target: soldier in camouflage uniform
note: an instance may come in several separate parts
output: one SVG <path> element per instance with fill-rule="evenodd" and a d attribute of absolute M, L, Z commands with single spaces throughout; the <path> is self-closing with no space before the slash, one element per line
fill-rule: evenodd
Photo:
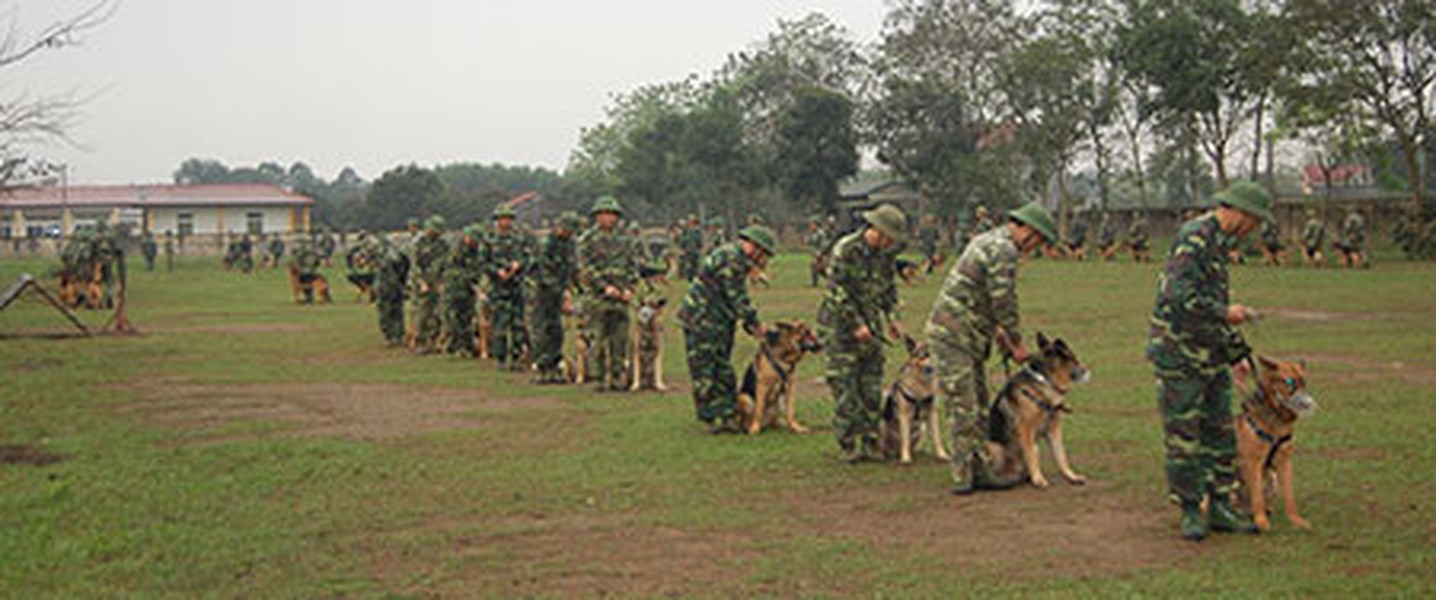
<path fill-rule="evenodd" d="M 1151 259 L 1148 250 L 1149 240 L 1149 228 L 1145 215 L 1137 211 L 1132 211 L 1127 236 L 1127 245 L 1136 262 L 1145 262 Z"/>
<path fill-rule="evenodd" d="M 522 358 L 529 346 L 529 339 L 525 318 L 525 296 L 524 281 L 533 251 L 533 240 L 530 233 L 514 225 L 515 214 L 511 206 L 502 203 L 493 212 L 493 228 L 484 245 L 483 264 L 489 282 L 488 299 L 492 313 L 493 334 L 492 349 L 499 368 L 524 369 Z"/>
<path fill-rule="evenodd" d="M 820 304 L 817 318 L 818 334 L 826 352 L 826 379 L 836 402 L 834 426 L 842 460 L 850 463 L 881 460 L 878 439 L 884 367 L 884 330 L 893 338 L 902 337 L 896 283 L 896 258 L 907 229 L 905 215 L 896 206 L 884 205 L 862 214 L 866 226 L 838 240 L 833 247 L 828 272 L 828 288 Z"/>
<path fill-rule="evenodd" d="M 1251 352 L 1233 327 L 1251 319 L 1253 312 L 1247 307 L 1229 302 L 1228 279 L 1229 249 L 1258 226 L 1260 220 L 1272 220 L 1269 195 L 1257 184 L 1240 180 L 1216 196 L 1219 208 L 1185 223 L 1178 231 L 1161 276 L 1145 355 L 1154 365 L 1158 383 L 1158 402 L 1163 419 L 1167 475 L 1171 497 L 1182 507 L 1181 532 L 1186 539 L 1202 540 L 1210 529 L 1221 531 L 1257 532 L 1251 519 L 1231 508 L 1230 496 L 1237 486 L 1235 435 L 1231 410 L 1232 379 L 1229 366 L 1245 360 Z M 1211 501 L 1205 519 L 1200 506 L 1204 499 Z"/>
<path fill-rule="evenodd" d="M 584 226 L 581 217 L 574 212 L 565 212 L 559 216 L 556 226 L 541 241 L 533 260 L 533 270 L 530 280 L 533 284 L 534 302 L 530 319 L 534 343 L 534 357 L 538 372 L 534 382 L 540 384 L 565 383 L 565 377 L 560 368 L 563 357 L 564 336 L 563 313 L 571 311 L 572 298 L 571 291 L 575 283 L 577 271 L 574 234 Z"/>
<path fill-rule="evenodd" d="M 979 204 L 975 206 L 973 213 L 973 218 L 970 223 L 969 239 L 989 230 L 993 227 L 988 210 L 984 205 Z"/>
<path fill-rule="evenodd" d="M 146 266 L 146 271 L 152 272 L 154 269 L 155 261 L 158 255 L 158 246 L 154 238 L 152 233 L 147 231 L 144 236 L 141 242 L 141 253 Z"/>
<path fill-rule="evenodd" d="M 705 237 L 708 244 L 707 252 L 710 252 L 720 246 L 727 243 L 726 220 L 720 216 L 716 216 L 709 219 L 708 224 L 708 230 Z"/>
<path fill-rule="evenodd" d="M 285 252 L 285 243 L 281 236 L 276 234 L 268 241 L 267 250 L 269 262 L 271 268 L 277 268 L 281 264 L 281 260 Z"/>
<path fill-rule="evenodd" d="M 475 335 L 475 322 L 477 310 L 476 289 L 483 274 L 478 227 L 470 226 L 461 231 L 453 240 L 443 266 L 442 279 L 443 283 L 442 296 L 444 312 L 444 329 L 447 340 L 445 350 L 448 354 L 464 358 L 474 358 L 477 354 Z"/>
<path fill-rule="evenodd" d="M 166 268 L 167 272 L 172 272 L 174 268 L 175 245 L 173 235 L 171 231 L 167 230 L 165 233 L 164 248 L 164 252 L 166 260 Z"/>
<path fill-rule="evenodd" d="M 1315 209 L 1308 209 L 1307 213 L 1308 219 L 1303 230 L 1303 262 L 1308 265 L 1324 266 L 1324 257 L 1322 250 L 1325 240 L 1325 226 Z"/>
<path fill-rule="evenodd" d="M 1261 223 L 1259 235 L 1261 243 L 1261 248 L 1265 264 L 1273 266 L 1281 266 L 1284 256 L 1284 245 L 1281 239 L 1280 230 L 1274 221 L 1265 221 Z"/>
<path fill-rule="evenodd" d="M 253 244 L 249 234 L 244 234 L 236 245 L 235 264 L 241 271 L 247 274 L 252 272 L 254 268 L 253 253 Z"/>
<path fill-rule="evenodd" d="M 590 328 L 595 329 L 596 337 L 592 351 L 595 355 L 596 376 L 601 382 L 600 390 L 625 391 L 628 386 L 626 376 L 629 363 L 631 307 L 640 278 L 641 251 L 638 242 L 617 228 L 617 224 L 622 215 L 622 209 L 617 200 L 611 197 L 604 197 L 596 201 L 591 211 L 595 221 L 593 227 L 584 232 L 578 241 L 577 255 L 579 272 L 579 284 L 585 295 L 584 310 Z"/>
<path fill-rule="evenodd" d="M 311 283 L 319 273 L 321 262 L 320 258 L 306 238 L 301 238 L 291 256 L 291 264 L 295 267 L 297 277 L 301 283 Z M 311 305 L 314 301 L 312 287 L 305 286 L 304 291 L 304 302 Z"/>
<path fill-rule="evenodd" d="M 332 266 L 332 259 L 337 247 L 337 243 L 332 233 L 328 228 L 324 228 L 316 241 L 316 250 L 320 258 L 325 266 Z"/>
<path fill-rule="evenodd" d="M 445 222 L 442 216 L 435 215 L 427 219 L 423 233 L 413 242 L 410 275 L 414 340 L 414 351 L 419 354 L 428 354 L 435 351 L 441 329 L 441 319 L 438 311 L 442 287 L 443 264 L 449 249 L 447 241 L 442 236 Z"/>
<path fill-rule="evenodd" d="M 1029 357 L 1020 331 L 1016 284 L 1017 269 L 1022 255 L 1056 238 L 1056 227 L 1050 211 L 1035 201 L 1008 213 L 1009 221 L 974 238 L 953 266 L 929 314 L 925 330 L 934 364 L 939 395 L 950 420 L 953 441 L 952 472 L 954 494 L 967 494 L 980 487 L 1008 487 L 1016 482 L 995 478 L 986 444 L 991 404 L 984 365 L 996 340 L 1003 353 L 1021 364 Z"/>
<path fill-rule="evenodd" d="M 920 251 L 923 256 L 923 265 L 922 270 L 929 275 L 934 271 L 938 263 L 938 243 L 939 233 L 935 216 L 931 215 L 924 215 L 919 231 L 919 241 Z"/>
<path fill-rule="evenodd" d="M 775 239 L 771 230 L 763 226 L 749 226 L 740 232 L 739 242 L 718 247 L 706 257 L 691 285 L 678 314 L 684 332 L 685 348 L 697 418 L 711 426 L 713 432 L 737 432 L 734 422 L 737 388 L 731 357 L 736 323 L 741 319 L 745 331 L 757 337 L 761 336 L 763 328 L 748 296 L 747 281 L 751 271 L 763 268 L 774 249 Z"/>
<path fill-rule="evenodd" d="M 686 227 L 679 238 L 678 244 L 681 249 L 680 276 L 685 280 L 691 280 L 696 274 L 703 257 L 704 235 L 698 219 L 696 215 L 689 215 Z"/>
<path fill-rule="evenodd" d="M 376 281 L 377 307 L 379 326 L 388 347 L 398 347 L 404 344 L 404 303 L 410 264 L 408 256 L 394 243 L 381 233 L 376 235 L 371 244 L 371 254 L 376 257 L 377 265 Z"/>
<path fill-rule="evenodd" d="M 1085 259 L 1086 251 L 1085 244 L 1088 226 L 1086 210 L 1074 214 L 1069 230 L 1066 253 L 1067 257 L 1076 257 L 1079 261 Z"/>
<path fill-rule="evenodd" d="M 811 253 L 810 268 L 810 285 L 814 287 L 818 286 L 820 280 L 826 264 L 826 254 L 830 241 L 820 217 L 815 216 L 810 219 L 809 226 L 805 241 Z"/>
<path fill-rule="evenodd" d="M 1348 212 L 1342 226 L 1342 241 L 1336 246 L 1342 253 L 1342 264 L 1349 268 L 1355 268 L 1369 266 L 1365 256 L 1364 250 L 1366 242 L 1366 222 L 1355 206 L 1348 208 Z"/>
<path fill-rule="evenodd" d="M 1117 250 L 1116 241 L 1116 228 L 1111 218 L 1111 213 L 1103 210 L 1099 222 L 1097 254 L 1104 260 L 1112 260 L 1115 256 Z"/>

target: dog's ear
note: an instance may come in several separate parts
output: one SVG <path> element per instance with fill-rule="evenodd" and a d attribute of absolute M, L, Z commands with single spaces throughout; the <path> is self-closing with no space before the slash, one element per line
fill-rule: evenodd
<path fill-rule="evenodd" d="M 666 297 L 660 297 L 656 300 L 655 305 L 656 307 L 661 308 L 665 307 L 667 303 Z"/>
<path fill-rule="evenodd" d="M 1275 371 L 1279 370 L 1280 366 L 1278 362 L 1268 357 L 1261 355 L 1255 355 L 1256 360 L 1262 371 Z"/>
<path fill-rule="evenodd" d="M 1047 350 L 1050 345 L 1049 341 L 1045 334 L 1039 331 L 1036 336 L 1038 347 L 1043 351 Z"/>
<path fill-rule="evenodd" d="M 918 346 L 917 340 L 910 335 L 905 333 L 903 336 L 903 341 L 907 352 L 910 356 L 914 356 L 917 354 Z"/>

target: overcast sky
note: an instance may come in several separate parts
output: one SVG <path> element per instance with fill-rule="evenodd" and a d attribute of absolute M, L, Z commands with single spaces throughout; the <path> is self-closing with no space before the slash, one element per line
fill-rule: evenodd
<path fill-rule="evenodd" d="M 370 179 L 398 163 L 498 162 L 563 168 L 582 128 L 599 122 L 612 94 L 697 73 L 707 77 L 728 56 L 774 32 L 777 21 L 821 10 L 867 44 L 877 37 L 887 4 L 881 0 L 123 0 L 112 19 L 85 37 L 84 45 L 48 53 L 2 72 L 0 92 L 6 100 L 18 94 L 46 95 L 73 90 L 91 97 L 71 134 L 84 148 L 46 147 L 37 153 L 71 165 L 73 183 L 165 182 L 186 157 L 216 158 L 234 167 L 274 159 L 286 165 L 303 159 L 326 179 L 348 164 Z M 94 0 L 28 0 L 3 4 L 20 32 L 32 32 L 59 17 L 81 11 Z"/>

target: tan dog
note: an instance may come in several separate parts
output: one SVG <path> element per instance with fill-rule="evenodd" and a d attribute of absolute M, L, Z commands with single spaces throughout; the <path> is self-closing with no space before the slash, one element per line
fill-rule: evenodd
<path fill-rule="evenodd" d="M 492 306 L 488 300 L 486 292 L 479 292 L 478 297 L 478 304 L 475 321 L 476 348 L 479 359 L 492 359 L 491 347 L 493 338 L 493 315 Z"/>
<path fill-rule="evenodd" d="M 764 426 L 773 427 L 781 415 L 785 415 L 787 428 L 796 433 L 806 433 L 810 430 L 797 422 L 793 395 L 795 390 L 794 379 L 796 367 L 808 353 L 821 351 L 822 347 L 812 330 L 800 320 L 781 322 L 768 328 L 753 361 L 745 372 L 737 399 L 737 427 L 751 435 L 759 433 Z"/>
<path fill-rule="evenodd" d="M 309 281 L 302 281 L 297 266 L 291 265 L 288 271 L 292 293 L 295 303 L 304 304 L 307 296 L 312 302 L 325 303 L 331 303 L 332 299 L 330 295 L 327 279 L 324 275 L 316 273 Z"/>
<path fill-rule="evenodd" d="M 926 434 L 931 437 L 935 455 L 942 460 L 950 459 L 942 438 L 939 413 L 934 401 L 936 390 L 933 364 L 926 344 L 905 335 L 904 340 L 909 356 L 900 368 L 899 375 L 883 397 L 883 420 L 880 426 L 879 440 L 882 453 L 888 459 L 898 458 L 901 463 L 906 464 L 912 461 L 912 451 Z"/>
<path fill-rule="evenodd" d="M 1295 527 L 1305 529 L 1311 526 L 1299 513 L 1294 499 L 1292 460 L 1294 427 L 1299 417 L 1314 413 L 1317 403 L 1306 391 L 1304 367 L 1298 362 L 1280 361 L 1258 356 L 1255 362 L 1256 391 L 1246 401 L 1236 424 L 1237 446 L 1237 461 L 1242 482 L 1241 500 L 1247 504 L 1258 528 L 1264 531 L 1270 528 L 1268 497 L 1275 487 L 1280 490 L 1288 521 Z"/>
<path fill-rule="evenodd" d="M 638 391 L 648 389 L 662 392 L 667 390 L 662 371 L 664 327 L 662 321 L 666 299 L 662 297 L 652 297 L 643 300 L 636 312 L 635 333 L 632 337 L 631 368 L 629 372 L 633 374 L 629 391 Z"/>
<path fill-rule="evenodd" d="M 1003 481 L 1029 480 L 1035 487 L 1044 488 L 1049 484 L 1041 469 L 1036 440 L 1041 437 L 1046 439 L 1060 472 L 1066 480 L 1075 485 L 1082 485 L 1087 480 L 1072 469 L 1069 463 L 1062 432 L 1062 416 L 1070 412 L 1065 399 L 1074 385 L 1089 379 L 1089 372 L 1063 340 L 1050 341 L 1039 332 L 1037 338 L 1040 354 L 1034 357 L 1017 373 L 1010 377 L 995 397 L 989 417 L 989 451 L 993 459 L 993 472 Z"/>

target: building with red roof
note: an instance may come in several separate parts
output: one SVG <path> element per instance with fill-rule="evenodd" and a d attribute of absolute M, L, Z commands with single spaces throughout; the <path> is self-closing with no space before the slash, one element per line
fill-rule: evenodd
<path fill-rule="evenodd" d="M 311 224 L 312 199 L 272 184 L 163 185 L 110 185 L 19 188 L 0 194 L 0 233 L 0 237 L 49 237 L 69 234 L 78 227 L 89 226 L 103 221 L 113 226 L 128 224 L 136 230 L 157 233 L 171 231 L 182 236 L 238 233 L 259 234 L 308 232 Z"/>

